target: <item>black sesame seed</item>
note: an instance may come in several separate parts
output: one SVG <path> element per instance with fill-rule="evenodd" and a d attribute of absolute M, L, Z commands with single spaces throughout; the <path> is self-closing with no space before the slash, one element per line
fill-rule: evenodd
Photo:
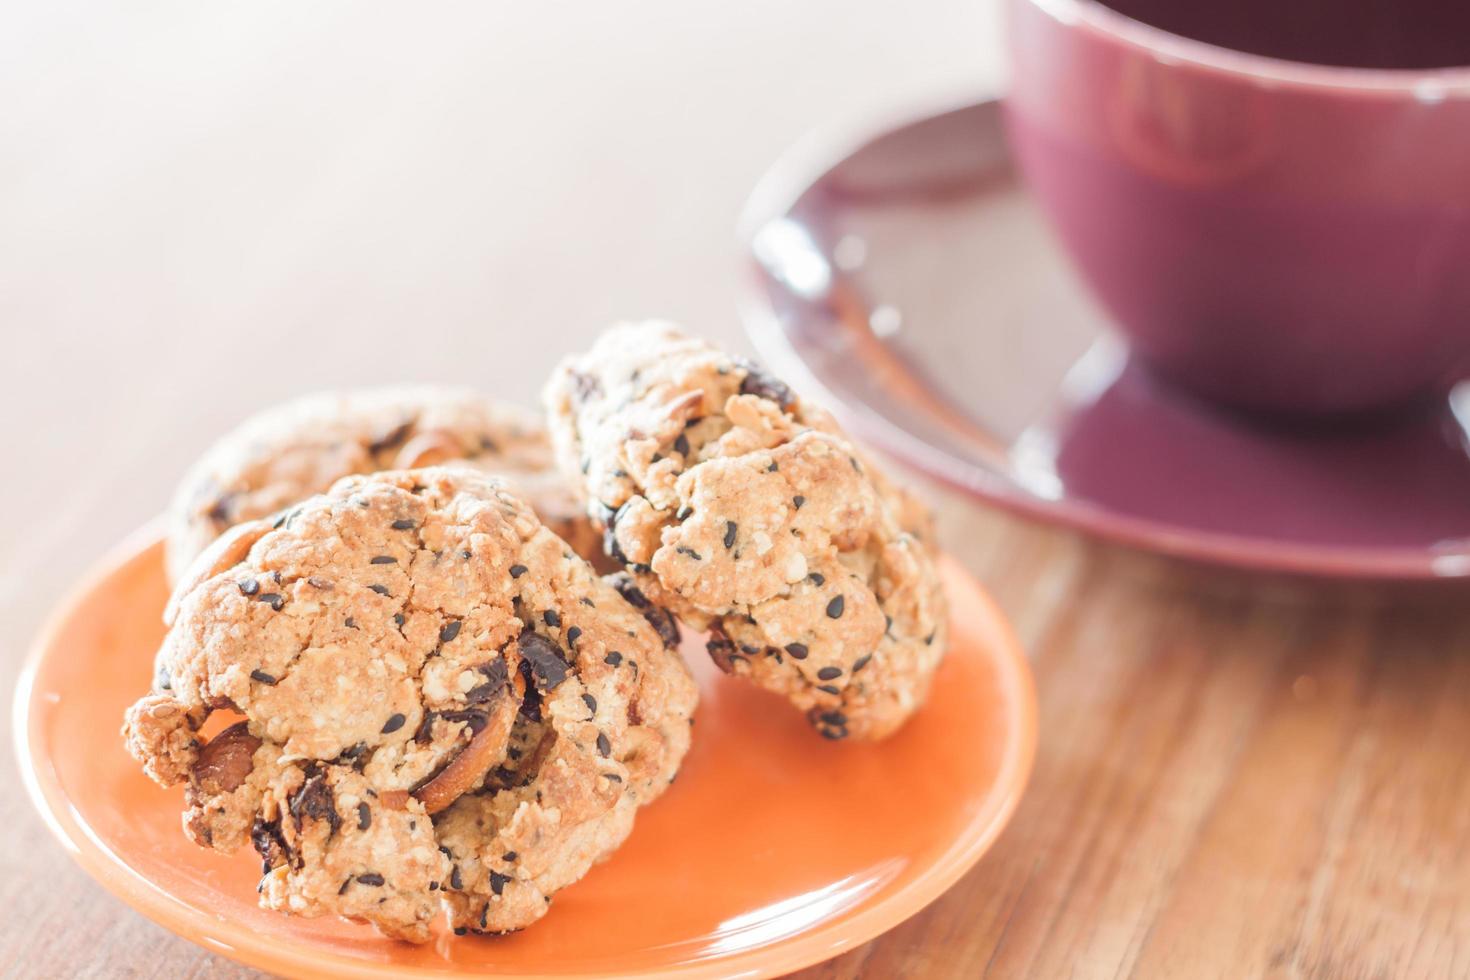
<path fill-rule="evenodd" d="M 396 731 L 403 727 L 406 721 L 406 716 L 400 713 L 394 713 L 383 726 L 381 730 L 382 734 L 388 734 Z"/>
<path fill-rule="evenodd" d="M 568 644 L 574 643 L 582 634 L 582 630 L 576 626 L 571 626 L 566 632 L 566 637 Z"/>
<path fill-rule="evenodd" d="M 369 586 L 372 591 L 380 595 L 392 597 L 389 590 L 386 586 L 379 584 L 373 584 Z"/>
<path fill-rule="evenodd" d="M 352 881 L 350 877 L 344 880 L 337 893 L 339 895 L 345 894 Z M 268 872 L 270 868 L 269 862 L 266 862 L 263 869 Z"/>
<path fill-rule="evenodd" d="M 455 620 L 448 623 L 442 627 L 439 636 L 440 643 L 447 643 L 452 641 L 457 637 L 460 632 L 462 624 L 460 620 Z"/>
<path fill-rule="evenodd" d="M 262 670 L 256 669 L 251 671 L 250 676 L 255 681 L 268 685 L 274 685 L 278 682 L 276 677 Z"/>
<path fill-rule="evenodd" d="M 777 462 L 771 461 L 767 467 L 766 471 L 770 473 L 774 473 L 779 471 L 779 466 Z"/>
<path fill-rule="evenodd" d="M 727 521 L 723 539 L 723 543 L 726 548 L 732 548 L 737 538 L 738 526 L 735 521 Z"/>
<path fill-rule="evenodd" d="M 596 744 L 600 755 L 606 757 L 610 755 L 612 747 L 609 738 L 603 733 L 599 733 L 597 737 Z"/>
<path fill-rule="evenodd" d="M 676 520 L 681 522 L 685 520 L 693 514 L 693 508 L 688 506 L 682 506 L 676 513 Z"/>
<path fill-rule="evenodd" d="M 547 609 L 543 615 L 543 620 L 548 627 L 557 628 L 561 626 L 561 619 L 558 613 L 554 610 Z"/>
<path fill-rule="evenodd" d="M 489 876 L 492 893 L 498 896 L 502 895 L 505 885 L 511 881 L 510 876 L 491 871 Z"/>
<path fill-rule="evenodd" d="M 866 654 L 855 661 L 852 668 L 852 672 L 855 673 L 868 665 L 872 658 L 872 654 Z"/>
<path fill-rule="evenodd" d="M 846 727 L 824 727 L 819 729 L 821 735 L 825 738 L 832 740 L 840 740 L 846 738 L 848 734 Z"/>
<path fill-rule="evenodd" d="M 616 651 L 612 651 L 604 658 L 604 663 L 610 666 L 616 667 L 621 663 L 623 658 L 621 653 Z"/>
<path fill-rule="evenodd" d="M 466 548 L 465 550 L 461 550 L 460 554 L 461 558 L 467 560 L 472 558 L 472 552 Z"/>
<path fill-rule="evenodd" d="M 510 575 L 514 579 L 518 578 L 527 571 L 527 567 L 522 564 L 514 564 L 509 570 Z"/>
<path fill-rule="evenodd" d="M 592 714 L 595 715 L 597 708 L 597 702 L 594 696 L 590 694 L 584 693 L 582 699 Z"/>
<path fill-rule="evenodd" d="M 687 438 L 682 432 L 676 439 L 673 445 L 674 450 L 679 453 L 686 456 L 690 453 L 690 446 Z"/>
<path fill-rule="evenodd" d="M 794 658 L 798 660 L 803 660 L 807 658 L 809 650 L 804 644 L 798 643 L 792 643 L 785 646 L 786 652 Z"/>
<path fill-rule="evenodd" d="M 936 635 L 936 631 L 931 631 L 931 633 L 926 637 L 924 641 L 926 645 L 931 645 Z"/>
<path fill-rule="evenodd" d="M 358 807 L 359 824 L 358 824 L 359 830 L 367 830 L 371 825 L 371 810 L 366 802 L 359 802 Z"/>
<path fill-rule="evenodd" d="M 344 622 L 346 628 L 356 629 L 357 628 L 354 617 L 347 617 Z"/>
<path fill-rule="evenodd" d="M 503 860 L 507 862 L 515 862 L 518 858 L 518 853 L 515 851 L 508 851 L 503 854 Z"/>
<path fill-rule="evenodd" d="M 826 607 L 826 615 L 830 618 L 836 619 L 841 617 L 844 611 L 845 602 L 843 595 L 840 594 L 829 601 Z"/>
<path fill-rule="evenodd" d="M 438 890 L 440 886 L 438 881 L 431 881 L 428 886 L 428 890 L 434 891 Z"/>
<path fill-rule="evenodd" d="M 849 459 L 853 469 L 860 474 L 863 472 L 861 465 L 855 457 L 849 457 Z"/>
<path fill-rule="evenodd" d="M 817 674 L 818 679 L 823 680 L 834 680 L 842 675 L 842 669 L 834 666 L 828 666 L 819 670 Z"/>
<path fill-rule="evenodd" d="M 805 497 L 801 495 L 797 495 L 793 497 L 793 504 L 795 509 L 799 510 L 805 504 Z"/>
<path fill-rule="evenodd" d="M 257 601 L 263 602 L 267 604 L 275 611 L 280 611 L 284 604 L 284 599 L 282 595 L 278 593 L 264 593 L 257 596 Z"/>
<path fill-rule="evenodd" d="M 391 525 L 392 529 L 397 530 L 407 530 L 412 529 L 416 526 L 414 520 L 405 518 L 393 521 Z"/>
<path fill-rule="evenodd" d="M 621 783 L 623 781 L 620 775 L 613 773 L 604 773 L 603 775 L 608 779 L 612 781 Z"/>
<path fill-rule="evenodd" d="M 456 936 L 463 936 L 467 935 L 468 931 L 467 927 L 459 926 L 455 927 L 453 931 Z"/>
<path fill-rule="evenodd" d="M 819 587 L 825 584 L 825 577 L 819 573 L 813 572 L 808 577 L 813 584 Z"/>
<path fill-rule="evenodd" d="M 397 560 L 394 556 L 386 555 L 375 556 L 370 560 L 370 564 L 375 565 L 396 564 Z"/>
<path fill-rule="evenodd" d="M 238 583 L 239 590 L 246 596 L 252 596 L 258 594 L 260 586 L 256 579 L 250 578 Z"/>
<path fill-rule="evenodd" d="M 700 553 L 693 549 L 686 546 L 676 546 L 676 551 L 686 555 L 696 561 L 702 560 Z"/>
<path fill-rule="evenodd" d="M 826 693 L 837 695 L 841 694 L 841 690 L 837 686 L 830 684 L 821 684 L 817 689 Z"/>
<path fill-rule="evenodd" d="M 393 618 L 396 625 L 402 627 L 405 623 L 405 616 L 401 613 L 396 613 Z"/>
<path fill-rule="evenodd" d="M 376 887 L 384 885 L 385 881 L 384 877 L 380 874 L 376 873 L 366 873 L 368 874 L 359 875 L 356 880 L 361 884 Z"/>
<path fill-rule="evenodd" d="M 463 890 L 463 884 L 460 867 L 458 865 L 454 865 L 451 872 L 450 883 L 451 888 L 458 890 Z"/>
<path fill-rule="evenodd" d="M 844 713 L 837 711 L 821 713 L 818 718 L 824 723 L 828 725 L 842 727 L 847 724 L 847 718 Z"/>

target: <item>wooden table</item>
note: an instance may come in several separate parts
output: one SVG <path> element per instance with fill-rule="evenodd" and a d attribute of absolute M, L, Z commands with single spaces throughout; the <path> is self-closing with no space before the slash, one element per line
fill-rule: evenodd
<path fill-rule="evenodd" d="M 946 0 L 919 19 L 901 5 L 769 0 L 715 6 L 660 0 L 638 4 L 257 4 L 220 9 L 168 1 L 109 10 L 54 3 L 9 12 L 0 29 L 0 387 L 8 466 L 0 487 L 0 677 L 7 688 L 44 613 L 102 550 L 159 510 L 183 467 L 220 430 L 265 403 L 316 387 L 406 379 L 472 382 L 529 400 L 554 359 L 612 317 L 667 314 L 724 343 L 740 345 L 733 222 L 744 194 L 775 155 L 812 126 L 993 84 L 999 72 L 991 7 Z M 1463 592 L 1314 585 L 1211 572 L 1090 543 L 941 498 L 944 540 L 997 594 L 1033 655 L 1041 699 L 1042 742 L 1031 788 L 1010 828 L 975 870 L 927 912 L 810 976 L 1467 976 L 1470 965 L 1470 613 Z M 19 789 L 6 725 L 0 774 L 14 790 L 0 797 L 0 974 L 19 977 L 252 975 L 157 928 L 94 886 L 47 835 Z"/>

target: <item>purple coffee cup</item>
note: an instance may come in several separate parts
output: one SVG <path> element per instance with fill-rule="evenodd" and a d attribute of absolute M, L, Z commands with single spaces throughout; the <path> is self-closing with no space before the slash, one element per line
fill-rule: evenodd
<path fill-rule="evenodd" d="M 1089 0 L 1007 0 L 1013 79 L 1005 107 L 1010 138 L 1025 179 L 1085 280 L 1141 358 L 1158 373 L 1211 400 L 1257 412 L 1310 416 L 1349 415 L 1390 408 L 1441 392 L 1470 372 L 1470 68 L 1416 70 L 1347 68 L 1294 62 L 1226 49 L 1156 29 Z"/>

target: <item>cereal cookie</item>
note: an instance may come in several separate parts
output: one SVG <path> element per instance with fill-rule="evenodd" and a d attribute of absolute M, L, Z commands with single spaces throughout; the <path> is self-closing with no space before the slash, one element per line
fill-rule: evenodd
<path fill-rule="evenodd" d="M 595 573 L 496 480 L 461 466 L 349 477 L 271 522 L 252 521 L 228 531 L 189 568 L 168 609 L 153 691 L 129 709 L 123 731 L 129 750 L 161 785 L 186 784 L 185 832 L 199 844 L 230 853 L 250 840 L 266 862 L 259 898 L 264 907 L 304 915 L 337 914 L 367 920 L 389 935 L 424 942 L 432 920 L 446 906 L 455 928 L 497 932 L 521 928 L 543 915 L 553 892 L 578 878 L 624 839 L 637 807 L 659 795 L 686 753 L 696 692 L 685 666 L 644 614 Z M 202 729 L 215 711 L 234 721 L 208 738 Z"/>
<path fill-rule="evenodd" d="M 217 442 L 184 477 L 170 508 L 166 566 L 174 581 L 194 557 L 231 525 L 267 516 L 324 490 L 344 476 L 463 460 L 506 479 L 511 489 L 533 506 L 544 523 L 585 556 L 600 555 L 599 540 L 582 513 L 582 508 L 555 472 L 544 426 L 530 412 L 497 402 L 466 388 L 402 386 L 312 395 L 288 402 L 252 417 Z"/>
<path fill-rule="evenodd" d="M 946 643 L 947 613 L 932 553 L 927 511 L 868 464 L 829 417 L 762 370 L 658 322 L 614 326 L 585 355 L 565 361 L 549 384 L 545 398 L 560 464 L 584 486 L 590 514 L 604 530 L 604 549 L 630 570 L 637 584 L 629 600 L 665 606 L 694 627 L 710 631 L 709 651 L 720 667 L 787 696 L 826 737 L 880 738 L 894 731 L 924 699 Z"/>

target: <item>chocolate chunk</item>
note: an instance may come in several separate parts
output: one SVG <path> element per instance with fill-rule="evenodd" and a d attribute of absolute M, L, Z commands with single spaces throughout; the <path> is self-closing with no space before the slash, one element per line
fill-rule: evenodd
<path fill-rule="evenodd" d="M 486 678 L 484 682 L 474 687 L 466 693 L 466 700 L 472 704 L 479 704 L 490 700 L 498 695 L 508 686 L 508 668 L 504 659 L 498 659 L 480 666 L 476 669 Z"/>
<path fill-rule="evenodd" d="M 609 581 L 620 595 L 633 606 L 640 609 L 648 608 L 651 604 L 644 594 L 627 574 L 619 574 L 612 577 Z"/>
<path fill-rule="evenodd" d="M 680 633 L 676 622 L 672 614 L 665 609 L 650 607 L 644 611 L 644 618 L 655 630 L 666 647 L 671 649 L 677 647 L 680 641 Z"/>
<path fill-rule="evenodd" d="M 731 673 L 735 658 L 735 646 L 726 634 L 718 628 L 714 628 L 710 632 L 707 644 L 707 651 L 718 668 L 727 673 Z"/>
<path fill-rule="evenodd" d="M 518 645 L 521 656 L 530 664 L 537 689 L 544 693 L 556 689 L 565 679 L 569 670 L 569 665 L 561 650 L 550 639 L 530 631 L 521 634 Z"/>
<path fill-rule="evenodd" d="M 736 364 L 746 372 L 740 386 L 740 394 L 752 395 L 774 401 L 784 410 L 795 403 L 796 397 L 788 386 L 758 365 L 743 359 L 736 359 Z"/>
<path fill-rule="evenodd" d="M 461 722 L 467 725 L 473 735 L 478 733 L 486 727 L 488 720 L 485 712 L 475 709 L 467 709 L 459 711 L 440 712 L 440 717 L 452 722 Z"/>
<path fill-rule="evenodd" d="M 289 851 L 280 830 L 280 824 L 276 821 L 265 822 L 258 815 L 254 820 L 250 834 L 252 846 L 263 859 L 265 872 L 289 860 Z"/>
<path fill-rule="evenodd" d="M 301 829 L 303 818 L 319 820 L 325 819 L 329 822 L 331 833 L 335 834 L 339 826 L 340 819 L 334 807 L 333 794 L 323 774 L 319 771 L 310 774 L 306 780 L 288 802 L 288 810 L 295 819 L 297 830 Z"/>
<path fill-rule="evenodd" d="M 394 427 L 375 440 L 369 443 L 367 448 L 370 452 L 375 454 L 398 445 L 406 439 L 412 428 L 412 420 L 407 420 Z"/>

